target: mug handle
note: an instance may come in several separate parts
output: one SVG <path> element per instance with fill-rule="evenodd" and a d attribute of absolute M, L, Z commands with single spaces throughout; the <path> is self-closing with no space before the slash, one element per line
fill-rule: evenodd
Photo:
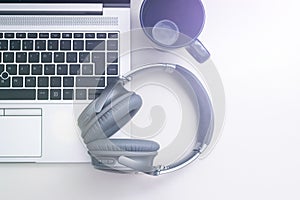
<path fill-rule="evenodd" d="M 210 53 L 208 51 L 201 42 L 198 39 L 193 42 L 193 43 L 186 47 L 186 49 L 199 63 L 203 63 L 209 59 L 210 55 Z"/>

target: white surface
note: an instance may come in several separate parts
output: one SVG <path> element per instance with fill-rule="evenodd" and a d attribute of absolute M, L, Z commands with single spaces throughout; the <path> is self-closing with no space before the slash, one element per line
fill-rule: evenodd
<path fill-rule="evenodd" d="M 299 143 L 300 137 L 299 117 L 300 107 L 299 49 L 300 43 L 299 35 L 300 3 L 295 0 L 280 1 L 276 0 L 253 1 L 221 0 L 204 0 L 207 13 L 207 21 L 201 39 L 210 51 L 224 81 L 227 97 L 227 119 L 222 138 L 210 156 L 204 160 L 194 163 L 187 168 L 176 173 L 159 177 L 117 175 L 94 171 L 89 165 L 0 165 L 0 194 L 2 199 L 65 199 L 80 200 L 107 199 L 111 200 L 120 199 L 127 200 L 141 199 L 145 200 L 162 199 L 194 199 L 217 200 L 221 199 L 240 200 L 266 199 L 279 200 L 283 199 L 296 200 L 300 198 L 299 188 L 300 176 L 300 147 Z"/>

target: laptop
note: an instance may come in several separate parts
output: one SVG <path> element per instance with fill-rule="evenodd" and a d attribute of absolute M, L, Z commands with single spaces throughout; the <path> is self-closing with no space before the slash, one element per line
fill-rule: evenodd
<path fill-rule="evenodd" d="M 130 70 L 130 59 L 126 57 L 119 57 L 120 51 L 130 48 L 130 38 L 123 38 L 122 33 L 130 31 L 130 0 L 0 0 L 0 148 L 0 162 L 19 162 L 58 163 L 63 162 L 67 163 L 90 162 L 90 158 L 81 139 L 79 130 L 77 126 L 77 117 L 85 106 L 100 94 L 103 89 L 120 75 Z"/>

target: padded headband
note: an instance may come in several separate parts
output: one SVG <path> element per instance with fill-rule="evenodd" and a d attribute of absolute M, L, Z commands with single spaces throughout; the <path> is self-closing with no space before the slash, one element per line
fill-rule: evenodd
<path fill-rule="evenodd" d="M 180 160 L 170 165 L 166 166 L 162 166 L 156 167 L 156 171 L 153 172 L 152 175 L 157 175 L 174 171 L 184 167 L 190 163 L 198 157 L 205 149 L 209 144 L 211 140 L 213 132 L 214 124 L 214 116 L 213 107 L 209 96 L 206 90 L 203 85 L 197 77 L 191 72 L 182 66 L 170 64 L 162 63 L 160 64 L 155 64 L 144 66 L 130 72 L 123 77 L 124 80 L 130 81 L 131 79 L 130 77 L 135 74 L 146 69 L 153 68 L 159 68 L 164 67 L 166 71 L 168 68 L 171 74 L 174 71 L 181 75 L 182 77 L 191 88 L 196 96 L 197 103 L 199 107 L 200 119 L 198 123 L 198 127 L 196 139 L 196 143 L 194 147 L 192 152 L 191 152 L 186 156 Z"/>

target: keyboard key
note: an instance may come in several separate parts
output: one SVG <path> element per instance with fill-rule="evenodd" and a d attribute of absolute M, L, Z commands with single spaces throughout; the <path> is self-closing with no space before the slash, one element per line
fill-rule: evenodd
<path fill-rule="evenodd" d="M 103 40 L 86 40 L 86 50 L 94 50 L 92 51 L 101 50 L 105 50 L 105 41 Z"/>
<path fill-rule="evenodd" d="M 79 62 L 82 63 L 89 63 L 90 61 L 90 53 L 88 52 L 80 52 L 79 55 Z"/>
<path fill-rule="evenodd" d="M 71 40 L 61 40 L 60 43 L 60 50 L 71 50 Z"/>
<path fill-rule="evenodd" d="M 61 36 L 61 34 L 59 33 L 51 33 L 51 38 L 60 38 Z"/>
<path fill-rule="evenodd" d="M 107 43 L 107 50 L 118 50 L 118 40 L 108 40 Z"/>
<path fill-rule="evenodd" d="M 48 50 L 53 50 L 54 51 L 58 50 L 58 40 L 49 40 L 48 43 Z"/>
<path fill-rule="evenodd" d="M 5 71 L 4 73 L 3 71 L 2 75 L 1 73 L 2 79 L 7 80 L 9 77 L 9 73 Z"/>
<path fill-rule="evenodd" d="M 83 33 L 74 33 L 74 38 L 83 38 Z"/>
<path fill-rule="evenodd" d="M 27 61 L 27 53 L 25 52 L 17 52 L 16 55 L 16 62 L 19 63 L 26 63 Z"/>
<path fill-rule="evenodd" d="M 103 77 L 77 77 L 76 80 L 76 86 L 79 87 L 104 87 L 105 85 L 105 78 Z"/>
<path fill-rule="evenodd" d="M 116 52 L 108 52 L 107 55 L 107 63 L 118 63 L 118 53 Z"/>
<path fill-rule="evenodd" d="M 93 75 L 93 64 L 83 64 L 82 67 L 82 75 Z"/>
<path fill-rule="evenodd" d="M 46 50 L 46 40 L 36 40 L 35 43 L 35 50 L 42 51 Z"/>
<path fill-rule="evenodd" d="M 85 38 L 95 38 L 95 33 L 85 33 Z"/>
<path fill-rule="evenodd" d="M 118 33 L 108 33 L 108 38 L 118 38 Z"/>
<path fill-rule="evenodd" d="M 10 87 L 10 77 L 6 79 L 0 78 L 0 88 L 3 87 Z M 0 90 L 0 101 L 3 97 L 1 95 L 4 93 L 1 93 L 1 88 Z M 3 73 L 2 76 L 3 78 Z"/>
<path fill-rule="evenodd" d="M 86 89 L 77 89 L 76 92 L 76 100 L 86 100 L 87 98 L 87 94 Z"/>
<path fill-rule="evenodd" d="M 68 73 L 68 66 L 65 64 L 60 64 L 58 65 L 57 66 L 57 75 L 67 75 Z"/>
<path fill-rule="evenodd" d="M 39 63 L 40 61 L 40 53 L 38 52 L 30 52 L 29 55 L 29 63 Z"/>
<path fill-rule="evenodd" d="M 67 63 L 77 63 L 77 53 L 75 52 L 68 52 L 67 55 Z"/>
<path fill-rule="evenodd" d="M 82 40 L 74 40 L 73 43 L 73 50 L 84 50 L 84 41 Z"/>
<path fill-rule="evenodd" d="M 39 89 L 38 92 L 38 100 L 48 100 L 49 96 L 49 91 L 46 89 Z"/>
<path fill-rule="evenodd" d="M 35 100 L 36 98 L 36 90 L 34 89 L 0 89 L 0 100 Z M 0 83 L 1 85 L 1 80 Z"/>
<path fill-rule="evenodd" d="M 107 77 L 107 85 L 114 84 L 118 79 L 119 81 L 119 77 Z"/>
<path fill-rule="evenodd" d="M 6 71 L 11 75 L 16 75 L 17 73 L 17 65 L 13 64 L 7 64 L 6 67 Z"/>
<path fill-rule="evenodd" d="M 92 61 L 93 63 L 100 62 L 104 64 L 105 62 L 105 53 L 103 52 L 93 52 L 92 55 Z"/>
<path fill-rule="evenodd" d="M 49 85 L 49 78 L 47 77 L 38 77 L 38 87 L 48 87 Z"/>
<path fill-rule="evenodd" d="M 64 89 L 63 92 L 63 100 L 73 100 L 74 98 L 74 93 L 73 89 Z"/>
<path fill-rule="evenodd" d="M 49 38 L 49 33 L 40 33 L 39 36 L 39 38 Z"/>
<path fill-rule="evenodd" d="M 98 75 L 104 75 L 105 73 L 105 62 L 101 61 L 97 62 L 95 64 L 95 74 Z"/>
<path fill-rule="evenodd" d="M 71 64 L 70 67 L 70 75 L 80 75 L 80 65 L 78 64 Z"/>
<path fill-rule="evenodd" d="M 63 80 L 63 87 L 74 87 L 74 77 L 64 77 Z"/>
<path fill-rule="evenodd" d="M 107 75 L 118 75 L 118 65 L 108 65 L 107 70 Z"/>
<path fill-rule="evenodd" d="M 30 66 L 27 64 L 20 64 L 19 67 L 19 75 L 29 75 L 30 73 Z"/>
<path fill-rule="evenodd" d="M 33 64 L 31 68 L 32 68 L 31 73 L 33 75 L 42 75 L 42 65 L 40 64 Z"/>
<path fill-rule="evenodd" d="M 32 50 L 33 50 L 33 40 L 23 40 L 22 43 L 22 50 L 27 50 L 25 51 Z"/>
<path fill-rule="evenodd" d="M 10 50 L 21 50 L 21 40 L 11 40 L 10 43 Z"/>
<path fill-rule="evenodd" d="M 16 33 L 16 38 L 26 38 L 26 33 Z"/>
<path fill-rule="evenodd" d="M 97 75 L 101 75 L 105 73 L 105 55 L 104 53 L 100 53 L 96 52 L 98 53 L 93 53 L 93 61 L 95 64 L 95 74 Z"/>
<path fill-rule="evenodd" d="M 50 92 L 50 99 L 53 100 L 61 100 L 61 90 L 57 89 L 51 89 Z"/>
<path fill-rule="evenodd" d="M 13 33 L 5 33 L 5 38 L 14 38 L 15 34 Z"/>
<path fill-rule="evenodd" d="M 3 38 L 3 33 L 0 33 L 0 38 Z"/>
<path fill-rule="evenodd" d="M 0 40 L 0 50 L 4 51 L 2 50 L 8 50 L 8 41 L 6 40 Z"/>
<path fill-rule="evenodd" d="M 4 70 L 4 65 L 2 64 L 0 64 L 0 76 L 1 74 Z"/>
<path fill-rule="evenodd" d="M 36 78 L 34 77 L 26 77 L 25 80 L 25 87 L 36 87 Z"/>
<path fill-rule="evenodd" d="M 6 63 L 13 63 L 14 61 L 14 53 L 12 52 L 4 52 L 3 55 L 3 62 Z"/>
<path fill-rule="evenodd" d="M 51 64 L 47 64 L 45 65 L 44 66 L 44 74 L 47 75 L 55 75 L 55 65 Z"/>
<path fill-rule="evenodd" d="M 107 36 L 107 34 L 105 33 L 97 33 L 97 38 L 104 38 L 104 40 Z"/>
<path fill-rule="evenodd" d="M 65 61 L 65 53 L 63 52 L 55 52 L 54 55 L 54 62 L 57 63 L 64 63 Z"/>
<path fill-rule="evenodd" d="M 61 77 L 51 77 L 50 82 L 50 86 L 53 87 L 61 87 Z"/>
<path fill-rule="evenodd" d="M 13 77 L 12 80 L 12 87 L 23 87 L 23 77 Z"/>
<path fill-rule="evenodd" d="M 89 89 L 88 92 L 88 98 L 89 100 L 93 100 L 100 96 L 103 90 L 93 89 Z"/>
<path fill-rule="evenodd" d="M 37 38 L 37 33 L 28 33 L 28 38 Z"/>
<path fill-rule="evenodd" d="M 1 75 L 0 79 L 3 80 L 1 79 L 6 80 L 9 78 L 9 73 L 5 71 L 1 73 Z"/>
<path fill-rule="evenodd" d="M 62 36 L 64 38 L 72 38 L 72 33 L 63 33 Z"/>
<path fill-rule="evenodd" d="M 44 63 L 52 63 L 52 53 L 50 52 L 42 52 L 41 55 L 41 62 Z"/>

